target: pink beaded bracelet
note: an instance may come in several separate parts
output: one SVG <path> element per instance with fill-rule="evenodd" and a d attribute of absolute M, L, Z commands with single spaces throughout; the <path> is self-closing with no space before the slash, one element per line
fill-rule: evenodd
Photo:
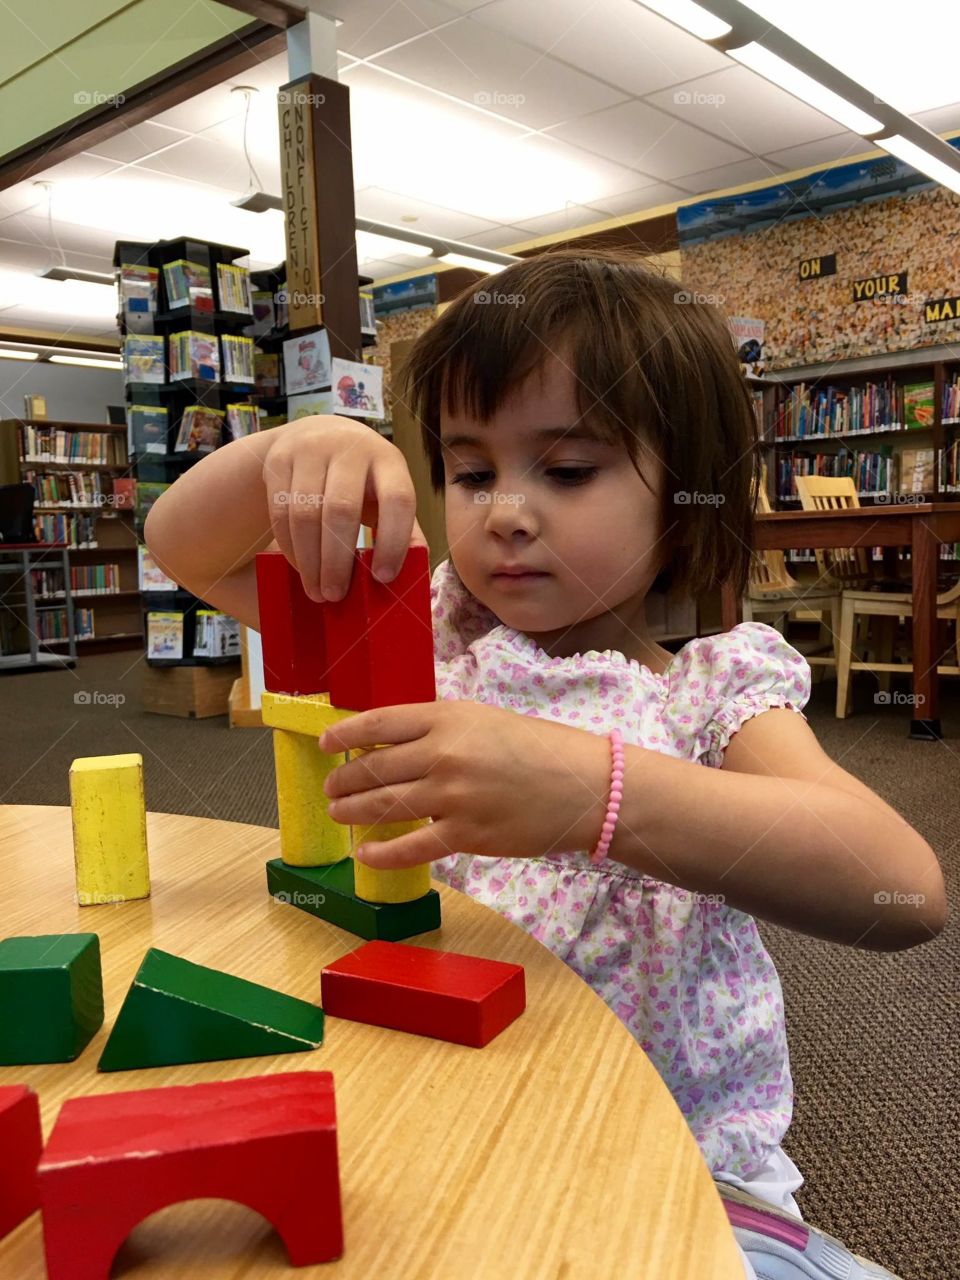
<path fill-rule="evenodd" d="M 591 863 L 596 864 L 603 860 L 608 853 L 618 818 L 622 796 L 622 788 L 624 773 L 624 757 L 622 737 L 619 729 L 612 729 L 609 735 L 611 747 L 612 765 L 611 783 L 607 810 L 599 841 L 591 856 Z"/>

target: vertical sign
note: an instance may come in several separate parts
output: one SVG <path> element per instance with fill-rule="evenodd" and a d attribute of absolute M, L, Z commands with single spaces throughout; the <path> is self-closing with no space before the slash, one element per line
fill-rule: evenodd
<path fill-rule="evenodd" d="M 281 87 L 278 96 L 282 191 L 287 261 L 287 284 L 289 327 L 291 332 L 323 325 L 323 316 L 318 237 L 317 196 L 312 120 L 314 96 L 309 90 L 310 80 L 303 80 Z"/>

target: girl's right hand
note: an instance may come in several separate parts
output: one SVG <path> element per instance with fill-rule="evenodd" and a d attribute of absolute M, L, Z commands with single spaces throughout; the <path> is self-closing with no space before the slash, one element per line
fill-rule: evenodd
<path fill-rule="evenodd" d="M 415 518 L 417 498 L 406 461 L 398 448 L 366 424 L 334 415 L 311 416 L 285 425 L 274 432 L 276 439 L 264 456 L 263 473 L 268 510 L 274 536 L 281 551 L 299 572 L 308 596 L 315 600 L 339 600 L 348 590 L 360 524 L 375 528 L 374 575 L 385 582 L 395 578 L 411 545 L 427 545 Z"/>

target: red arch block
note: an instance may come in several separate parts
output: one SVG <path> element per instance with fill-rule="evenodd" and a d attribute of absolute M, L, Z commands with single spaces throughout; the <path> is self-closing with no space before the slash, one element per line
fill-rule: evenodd
<path fill-rule="evenodd" d="M 244 1204 L 269 1219 L 283 1240 L 292 1266 L 327 1262 L 340 1256 L 343 1249 L 333 1079 L 330 1071 L 285 1073 L 219 1082 L 90 1096 L 68 1100 L 63 1106 L 42 1157 L 39 1174 L 48 1280 L 108 1280 L 113 1257 L 131 1230 L 145 1217 L 176 1202 L 198 1198 L 221 1198 Z"/>
<path fill-rule="evenodd" d="M 0 1087 L 0 1240 L 38 1207 L 37 1168 L 43 1146 L 38 1097 L 28 1086 L 13 1085 Z"/>

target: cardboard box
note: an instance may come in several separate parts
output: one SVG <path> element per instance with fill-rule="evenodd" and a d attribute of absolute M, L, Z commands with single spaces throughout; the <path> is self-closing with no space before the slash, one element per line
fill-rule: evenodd
<path fill-rule="evenodd" d="M 203 718 L 227 714 L 231 687 L 240 673 L 240 660 L 234 663 L 211 666 L 144 667 L 142 690 L 144 711 L 190 718 Z"/>

